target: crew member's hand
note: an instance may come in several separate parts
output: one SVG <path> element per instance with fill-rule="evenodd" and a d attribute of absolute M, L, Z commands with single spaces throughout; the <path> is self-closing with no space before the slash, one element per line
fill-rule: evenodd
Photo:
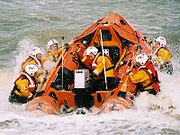
<path fill-rule="evenodd" d="M 91 78 L 95 78 L 96 76 L 93 71 L 90 75 Z"/>

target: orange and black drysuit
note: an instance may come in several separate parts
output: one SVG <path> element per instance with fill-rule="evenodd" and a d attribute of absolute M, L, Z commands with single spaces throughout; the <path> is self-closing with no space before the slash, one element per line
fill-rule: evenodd
<path fill-rule="evenodd" d="M 150 92 L 148 93 L 156 95 L 160 90 L 159 87 L 159 83 L 157 71 L 155 70 L 154 66 L 151 61 L 148 61 L 146 64 L 140 67 L 137 73 L 133 74 L 130 75 L 129 78 L 131 82 L 138 85 L 137 89 L 137 93 L 139 91 L 143 92 L 144 91 Z"/>
<path fill-rule="evenodd" d="M 14 87 L 10 94 L 9 98 L 9 102 L 14 103 L 22 103 L 20 104 L 26 103 L 32 99 L 37 89 L 37 82 L 36 82 L 34 77 L 31 76 L 25 72 L 22 72 L 19 77 L 18 77 L 14 83 Z"/>

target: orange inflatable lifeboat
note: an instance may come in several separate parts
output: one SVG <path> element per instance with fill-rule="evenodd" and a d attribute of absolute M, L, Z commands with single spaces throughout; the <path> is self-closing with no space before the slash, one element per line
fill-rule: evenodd
<path fill-rule="evenodd" d="M 27 105 L 26 110 L 32 111 L 39 110 L 46 113 L 51 114 L 57 114 L 62 106 L 77 108 L 79 103 L 78 102 L 79 98 L 83 99 L 83 107 L 89 108 L 93 106 L 101 108 L 101 111 L 113 110 L 113 107 L 113 106 L 117 106 L 114 110 L 118 110 L 127 109 L 132 107 L 132 103 L 130 98 L 125 99 L 118 96 L 119 91 L 130 91 L 132 94 L 135 88 L 132 84 L 129 85 L 128 81 L 128 77 L 125 71 L 131 66 L 130 62 L 135 57 L 137 53 L 141 52 L 150 53 L 150 51 L 147 46 L 144 45 L 143 40 L 143 35 L 136 29 L 126 20 L 123 17 L 116 13 L 111 13 L 94 23 L 77 37 L 72 40 L 68 50 L 65 51 L 62 56 L 60 56 L 54 68 L 48 77 L 46 81 L 40 90 L 40 96 L 39 94 L 31 101 Z M 114 66 L 115 76 L 120 78 L 119 84 L 115 89 L 103 91 L 99 90 L 94 92 L 88 92 L 85 85 L 83 88 L 79 88 L 78 91 L 85 93 L 84 95 L 78 95 L 76 85 L 82 85 L 77 82 L 76 78 L 79 74 L 88 75 L 88 73 L 92 71 L 92 67 L 91 67 L 89 62 L 82 63 L 83 54 L 87 47 L 91 46 L 95 46 L 100 50 L 103 43 L 104 51 L 112 60 Z M 43 104 L 47 107 L 48 105 L 48 109 L 39 109 Z"/>

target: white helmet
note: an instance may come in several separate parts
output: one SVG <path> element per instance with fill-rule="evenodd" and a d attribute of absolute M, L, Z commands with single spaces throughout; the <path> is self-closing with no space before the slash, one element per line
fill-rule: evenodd
<path fill-rule="evenodd" d="M 143 65 L 147 62 L 148 58 L 148 56 L 144 53 L 140 54 L 139 53 L 136 57 L 136 62 L 138 62 L 142 65 Z"/>
<path fill-rule="evenodd" d="M 167 43 L 167 41 L 165 37 L 161 36 L 158 37 L 154 40 L 157 42 L 159 42 L 160 46 L 160 47 L 164 47 Z"/>
<path fill-rule="evenodd" d="M 47 49 L 50 49 L 50 46 L 54 44 L 58 45 L 58 41 L 56 39 L 53 39 L 49 40 L 47 45 Z"/>
<path fill-rule="evenodd" d="M 36 57 L 37 54 L 42 54 L 42 52 L 40 48 L 38 47 L 34 47 L 32 50 L 31 55 L 34 55 Z"/>
<path fill-rule="evenodd" d="M 83 40 L 82 43 L 85 45 L 87 45 L 88 41 L 87 43 L 87 40 Z"/>
<path fill-rule="evenodd" d="M 25 70 L 30 76 L 34 76 L 34 74 L 38 71 L 38 67 L 36 65 L 30 64 L 31 65 L 27 65 L 25 68 Z"/>
<path fill-rule="evenodd" d="M 99 50 L 95 47 L 89 47 L 85 50 L 84 55 L 84 56 L 88 55 L 92 53 L 92 54 L 97 55 L 98 51 Z"/>

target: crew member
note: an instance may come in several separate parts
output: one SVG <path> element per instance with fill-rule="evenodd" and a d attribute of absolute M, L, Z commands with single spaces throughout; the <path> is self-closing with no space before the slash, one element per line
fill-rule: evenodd
<path fill-rule="evenodd" d="M 106 55 L 102 55 L 102 53 L 97 51 L 99 50 L 95 47 L 88 47 L 85 51 L 84 53 L 85 57 L 88 56 L 90 61 L 92 62 L 91 65 L 91 66 L 93 70 L 91 76 L 96 78 L 94 82 L 94 78 L 92 81 L 93 81 L 93 88 L 95 91 L 98 90 L 111 90 L 117 87 L 119 83 L 119 79 L 117 78 L 115 78 L 114 71 L 114 66 L 112 65 L 110 57 Z"/>
<path fill-rule="evenodd" d="M 46 56 L 50 56 L 52 61 L 56 62 L 58 57 L 60 56 L 62 52 L 62 48 L 58 48 L 58 41 L 56 39 L 52 39 L 48 42 L 47 49 L 48 55 Z"/>
<path fill-rule="evenodd" d="M 133 73 L 129 71 L 130 69 L 127 70 L 127 71 L 129 74 L 129 78 L 132 83 L 137 84 L 137 92 L 135 93 L 146 91 L 151 94 L 155 95 L 160 91 L 159 84 L 158 76 L 157 72 L 154 67 L 153 63 L 149 60 L 147 55 L 145 53 L 141 53 L 136 56 L 136 66 L 139 67 L 138 71 L 135 73 Z"/>
<path fill-rule="evenodd" d="M 39 82 L 37 83 L 43 83 L 47 74 L 46 73 L 46 72 L 43 67 L 43 65 L 42 65 L 45 60 L 42 58 L 42 52 L 40 48 L 38 47 L 34 47 L 31 52 L 27 59 L 22 63 L 21 68 L 21 72 L 24 71 L 26 66 L 32 64 L 37 66 L 38 67 L 38 71 L 36 77 L 36 78 Z"/>
<path fill-rule="evenodd" d="M 25 67 L 25 69 L 16 80 L 14 83 L 14 87 L 10 94 L 9 98 L 9 102 L 14 103 L 18 103 L 22 104 L 26 103 L 31 100 L 32 100 L 33 97 L 37 89 L 38 84 L 39 82 L 37 77 L 35 76 L 37 76 L 38 68 L 36 65 L 30 64 Z"/>
<path fill-rule="evenodd" d="M 62 47 L 60 48 L 58 48 L 58 41 L 56 39 L 52 39 L 48 41 L 47 48 L 47 53 L 45 57 L 43 59 L 43 66 L 45 70 L 49 73 L 51 71 L 60 55 L 61 55 L 62 51 Z"/>
<path fill-rule="evenodd" d="M 27 59 L 22 63 L 22 72 L 24 70 L 27 65 L 32 64 L 36 65 L 39 67 L 37 68 L 42 68 L 42 52 L 40 48 L 38 47 L 34 47 L 31 52 Z"/>
<path fill-rule="evenodd" d="M 171 74 L 173 73 L 173 69 L 171 61 L 172 55 L 171 51 L 170 50 L 167 45 L 167 41 L 165 37 L 160 36 L 156 38 L 152 45 L 153 54 L 152 59 L 157 67 L 162 71 L 166 71 L 167 73 Z"/>

